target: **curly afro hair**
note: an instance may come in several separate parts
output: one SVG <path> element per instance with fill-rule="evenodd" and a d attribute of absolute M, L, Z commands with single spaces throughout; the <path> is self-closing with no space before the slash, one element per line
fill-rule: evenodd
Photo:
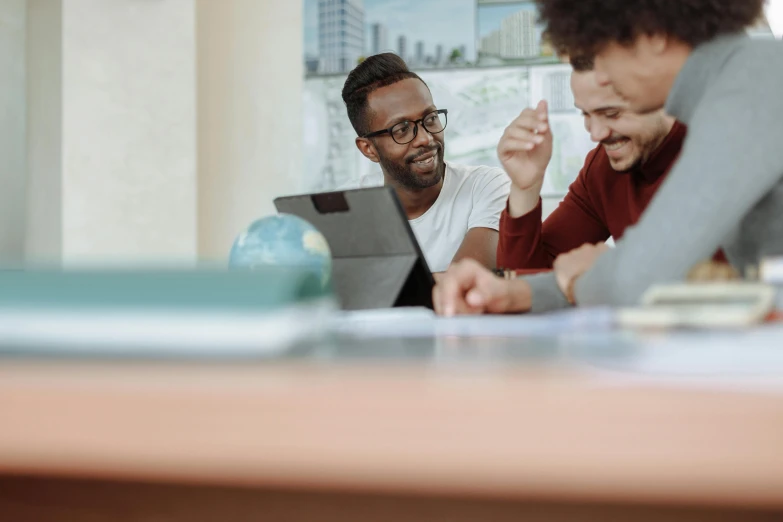
<path fill-rule="evenodd" d="M 592 56 L 605 45 L 614 42 L 624 45 L 632 43 L 638 35 L 666 34 L 676 38 L 694 47 L 724 33 L 737 33 L 754 24 L 762 17 L 764 0 L 535 0 L 548 37 L 558 51 L 564 55 Z"/>

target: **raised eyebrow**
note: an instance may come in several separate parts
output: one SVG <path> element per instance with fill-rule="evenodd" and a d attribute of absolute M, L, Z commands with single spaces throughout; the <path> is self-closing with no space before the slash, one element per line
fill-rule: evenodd
<path fill-rule="evenodd" d="M 398 117 L 400 118 L 395 119 L 385 127 L 388 129 L 400 123 L 413 121 L 418 118 Z M 424 110 L 420 115 L 421 118 L 433 112 L 439 110 L 435 107 L 430 105 L 430 108 Z"/>
<path fill-rule="evenodd" d="M 592 112 L 597 113 L 603 113 L 616 111 L 618 112 L 622 110 L 622 108 L 621 107 L 613 106 L 610 106 L 606 107 L 602 107 L 597 109 Z"/>

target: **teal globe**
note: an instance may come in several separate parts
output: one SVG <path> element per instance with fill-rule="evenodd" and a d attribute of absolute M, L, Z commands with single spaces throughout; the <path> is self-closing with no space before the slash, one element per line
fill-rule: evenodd
<path fill-rule="evenodd" d="M 296 216 L 287 214 L 279 214 L 260 219 L 252 223 L 249 228 L 237 237 L 230 252 L 229 264 L 231 268 L 251 269 L 264 266 L 277 266 L 301 268 L 314 273 L 319 277 L 325 289 L 330 283 L 332 266 L 330 249 L 324 236 L 307 221 Z"/>

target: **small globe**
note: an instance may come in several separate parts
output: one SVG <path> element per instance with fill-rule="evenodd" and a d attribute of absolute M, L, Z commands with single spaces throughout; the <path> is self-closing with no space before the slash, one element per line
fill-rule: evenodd
<path fill-rule="evenodd" d="M 323 235 L 307 221 L 296 216 L 287 214 L 279 214 L 260 219 L 252 223 L 249 228 L 237 237 L 230 252 L 229 263 L 230 268 L 251 269 L 262 266 L 280 266 L 302 268 L 316 274 L 320 279 L 324 288 L 330 283 L 332 266 L 330 249 Z"/>

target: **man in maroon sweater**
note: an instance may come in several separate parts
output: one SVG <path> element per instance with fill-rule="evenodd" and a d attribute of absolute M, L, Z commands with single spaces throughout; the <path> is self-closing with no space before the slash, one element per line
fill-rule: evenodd
<path fill-rule="evenodd" d="M 508 204 L 501 217 L 497 260 L 498 266 L 508 269 L 550 269 L 556 257 L 587 243 L 593 244 L 605 241 L 610 237 L 618 240 L 627 228 L 637 222 L 679 154 L 686 132 L 685 127 L 660 111 L 645 115 L 638 115 L 629 111 L 627 103 L 615 93 L 611 86 L 599 87 L 592 71 L 592 64 L 575 61 L 571 84 L 576 106 L 583 112 L 586 129 L 599 146 L 588 154 L 584 166 L 557 209 L 542 224 L 542 208 L 540 195 L 544 174 L 552 155 L 552 134 L 549 127 L 546 103 L 542 101 L 536 109 L 527 109 L 506 129 L 498 148 L 499 157 L 512 181 Z M 519 154 L 520 147 L 528 153 Z"/>

